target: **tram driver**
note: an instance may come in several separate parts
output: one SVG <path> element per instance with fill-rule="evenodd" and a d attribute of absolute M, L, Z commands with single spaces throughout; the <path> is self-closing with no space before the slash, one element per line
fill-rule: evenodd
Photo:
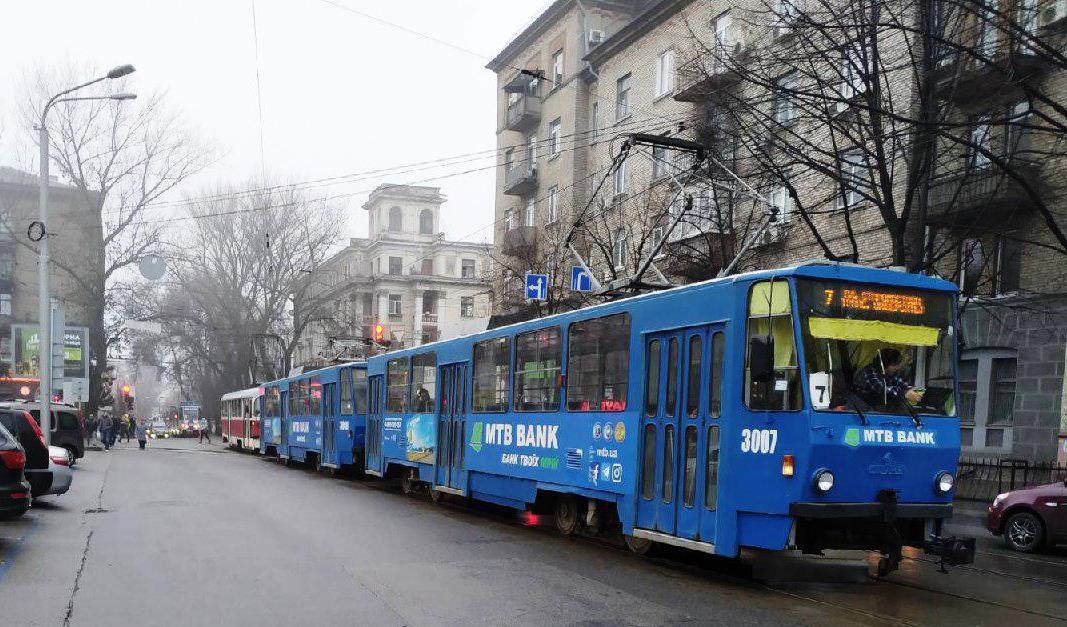
<path fill-rule="evenodd" d="M 922 393 L 914 387 L 908 384 L 901 373 L 904 366 L 902 356 L 898 349 L 886 348 L 877 351 L 869 364 L 857 373 L 857 388 L 866 402 L 873 406 L 889 405 L 891 401 L 897 403 L 904 401 L 914 405 L 921 401 Z"/>

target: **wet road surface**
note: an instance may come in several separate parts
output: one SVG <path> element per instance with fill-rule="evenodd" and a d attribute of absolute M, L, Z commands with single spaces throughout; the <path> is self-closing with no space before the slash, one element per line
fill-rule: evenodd
<path fill-rule="evenodd" d="M 634 557 L 612 540 L 558 537 L 552 529 L 526 526 L 504 511 L 433 503 L 425 496 L 402 496 L 391 484 L 331 477 L 187 440 L 168 440 L 138 451 L 135 444 L 106 453 L 90 451 L 77 467 L 71 493 L 42 500 L 22 520 L 0 523 L 0 625 L 328 625 L 547 624 L 620 625 L 705 624 L 758 625 L 919 624 L 955 625 L 1062 624 L 1067 620 L 1067 552 L 1036 556 L 1009 554 L 991 538 L 982 540 L 977 564 L 940 575 L 930 557 L 915 555 L 888 579 L 848 583 L 762 584 L 739 562 L 672 550 L 652 559 Z"/>

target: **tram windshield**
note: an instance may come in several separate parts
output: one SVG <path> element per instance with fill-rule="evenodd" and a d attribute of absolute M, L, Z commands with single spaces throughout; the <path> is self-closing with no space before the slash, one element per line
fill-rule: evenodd
<path fill-rule="evenodd" d="M 797 281 L 798 304 L 807 370 L 807 382 L 813 407 L 817 410 L 911 414 L 955 415 L 955 376 L 953 366 L 953 300 L 950 294 L 906 288 L 817 280 L 801 279 Z"/>

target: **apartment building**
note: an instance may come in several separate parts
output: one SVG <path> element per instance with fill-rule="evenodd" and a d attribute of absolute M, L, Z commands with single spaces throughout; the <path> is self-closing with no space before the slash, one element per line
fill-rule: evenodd
<path fill-rule="evenodd" d="M 1067 260 L 1049 224 L 1067 228 L 1067 205 L 1056 183 L 1064 165 L 1064 130 L 1042 116 L 1063 96 L 1064 68 L 1038 51 L 1045 42 L 1062 44 L 1065 3 L 1016 0 L 1003 14 L 1019 16 L 1011 25 L 980 19 L 964 10 L 941 10 L 933 39 L 950 42 L 930 49 L 932 71 L 917 74 L 926 46 L 911 39 L 919 4 L 893 3 L 899 26 L 879 33 L 880 72 L 870 56 L 871 43 L 835 30 L 809 74 L 796 59 L 812 53 L 804 44 L 819 38 L 795 33 L 817 27 L 819 16 L 803 13 L 803 2 L 697 2 L 690 0 L 620 3 L 560 2 L 554 2 L 487 67 L 498 73 L 498 147 L 513 150 L 498 173 L 496 245 L 502 271 L 495 279 L 495 314 L 521 308 L 521 271 L 558 272 L 574 262 L 562 244 L 577 211 L 583 211 L 582 233 L 570 240 L 603 282 L 627 276 L 659 249 L 653 268 L 675 283 L 710 277 L 737 256 L 740 269 L 779 266 L 829 255 L 882 267 L 909 264 L 960 282 L 967 299 L 961 310 L 961 436 L 965 454 L 1043 460 L 1067 457 L 1067 300 L 1064 296 Z M 666 134 L 703 142 L 716 165 L 691 173 L 688 153 L 633 146 L 620 167 L 612 168 L 627 132 Z M 890 119 L 879 146 L 837 143 L 873 115 L 866 96 L 876 87 L 904 121 Z M 542 74 L 555 86 L 560 49 L 568 88 L 542 92 L 529 74 Z M 939 130 L 916 141 L 916 111 L 935 111 Z M 578 59 L 567 53 L 584 45 L 587 51 Z M 568 221 L 554 230 L 557 215 Z M 932 101 L 918 101 L 925 88 Z"/>
<path fill-rule="evenodd" d="M 13 325 L 36 326 L 38 319 L 38 256 L 35 243 L 28 239 L 27 226 L 38 217 L 39 178 L 35 175 L 6 166 L 0 168 L 0 305 L 0 357 L 7 372 L 37 376 L 34 359 L 27 360 L 13 344 Z M 103 296 L 88 294 L 71 273 L 86 281 L 95 273 L 103 274 L 104 262 L 103 233 L 100 214 L 96 209 L 97 198 L 87 197 L 79 188 L 61 183 L 54 176 L 49 186 L 49 219 L 51 266 L 50 281 L 51 297 L 62 304 L 66 326 L 101 328 L 104 320 L 93 321 L 92 299 Z M 71 347 L 82 362 L 87 358 L 84 334 L 79 334 L 76 345 Z M 28 334 L 24 342 L 33 341 Z"/>
<path fill-rule="evenodd" d="M 491 244 L 447 240 L 440 228 L 442 208 L 446 200 L 437 187 L 383 184 L 372 193 L 363 207 L 367 214 L 369 238 L 351 238 L 349 244 L 308 275 L 298 301 L 315 308 L 293 363 L 303 364 L 340 357 L 357 358 L 367 355 L 367 339 L 373 337 L 373 328 L 381 323 L 385 328 L 385 338 L 393 348 L 412 346 L 484 330 L 488 322 L 489 304 L 487 277 Z M 307 312 L 297 309 L 297 318 Z"/>

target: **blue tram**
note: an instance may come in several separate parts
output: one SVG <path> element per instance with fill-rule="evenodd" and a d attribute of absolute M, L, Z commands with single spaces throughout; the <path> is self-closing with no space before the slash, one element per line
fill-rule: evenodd
<path fill-rule="evenodd" d="M 744 274 L 654 293 L 369 358 L 366 471 L 376 476 L 401 476 L 407 488 L 424 482 L 434 496 L 457 494 L 522 510 L 551 511 L 559 531 L 572 534 L 583 526 L 617 525 L 636 553 L 662 543 L 734 557 L 743 549 L 799 549 L 810 554 L 833 548 L 880 550 L 885 571 L 896 567 L 903 546 L 921 547 L 957 564 L 973 560 L 973 541 L 941 538 L 941 523 L 952 514 L 952 492 L 960 444 L 955 365 L 957 360 L 956 286 L 941 279 L 845 264 L 817 262 L 792 268 Z"/>
<path fill-rule="evenodd" d="M 366 426 L 367 372 L 365 363 L 346 363 L 316 370 L 265 384 L 263 396 L 261 452 L 279 457 L 288 463 L 303 462 L 334 469 L 350 466 L 362 469 Z"/>

